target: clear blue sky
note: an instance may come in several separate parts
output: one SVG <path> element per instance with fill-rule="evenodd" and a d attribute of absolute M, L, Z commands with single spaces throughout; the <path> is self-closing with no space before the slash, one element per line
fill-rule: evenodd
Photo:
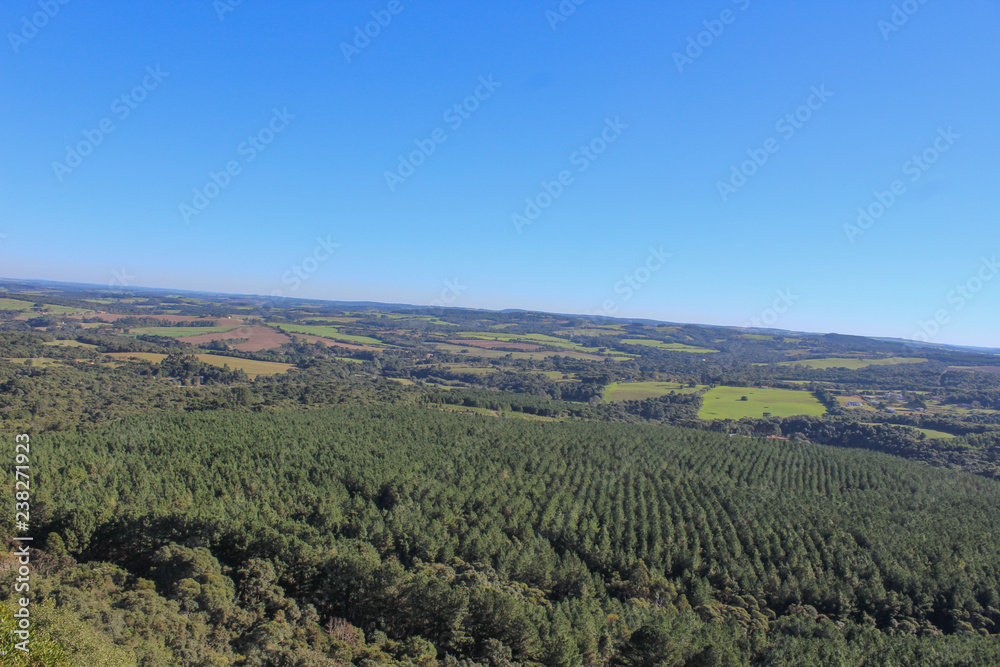
<path fill-rule="evenodd" d="M 1000 267 L 994 266 L 1000 198 L 1000 4 L 994 0 L 909 0 L 894 18 L 890 0 L 812 3 L 748 0 L 686 3 L 585 1 L 563 18 L 558 0 L 482 3 L 407 0 L 366 2 L 92 1 L 47 2 L 8 0 L 0 10 L 0 117 L 4 134 L 0 171 L 0 276 L 323 298 L 609 314 L 735 326 L 757 320 L 786 329 L 914 337 L 923 321 L 932 341 L 1000 346 Z M 418 144 L 435 148 L 411 173 L 399 164 Z M 880 213 L 876 192 L 886 192 L 884 213 L 855 228 L 859 206 Z M 549 205 L 529 224 L 515 224 L 511 215 L 533 214 L 525 198 Z M 744 182 L 731 174 L 754 155 L 762 162 Z M 199 201 L 213 171 L 226 186 Z M 367 26 L 374 38 L 353 40 L 375 17 L 387 24 Z M 934 164 L 909 162 L 927 151 Z M 81 143 L 85 157 L 66 155 Z"/>

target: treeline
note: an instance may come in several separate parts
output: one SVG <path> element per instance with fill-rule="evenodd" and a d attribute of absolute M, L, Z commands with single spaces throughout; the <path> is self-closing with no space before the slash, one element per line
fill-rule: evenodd
<path fill-rule="evenodd" d="M 701 393 L 683 393 L 671 392 L 665 395 L 649 399 L 619 401 L 601 406 L 600 414 L 613 418 L 620 413 L 633 415 L 647 421 L 662 421 L 670 423 L 682 422 L 687 423 L 697 419 L 697 415 L 703 404 L 703 399 Z"/>
<path fill-rule="evenodd" d="M 421 402 L 427 405 L 453 405 L 499 411 L 510 411 L 546 417 L 560 417 L 564 416 L 583 417 L 591 416 L 594 412 L 589 406 L 551 400 L 546 397 L 520 393 L 470 389 L 430 392 L 421 397 Z"/>
<path fill-rule="evenodd" d="M 100 317 L 92 316 L 83 316 L 81 320 L 84 323 L 108 323 L 110 328 L 127 330 L 135 328 L 156 327 L 211 327 L 217 325 L 217 319 L 205 318 L 194 316 L 189 320 L 177 321 L 159 318 L 155 314 L 137 315 L 121 317 L 110 323 Z"/>
<path fill-rule="evenodd" d="M 966 434 L 954 439 L 932 439 L 915 429 L 954 426 L 953 422 L 930 419 L 923 423 L 913 419 L 912 429 L 903 424 L 886 421 L 882 423 L 863 423 L 849 417 L 845 418 L 792 417 L 783 419 L 762 419 L 720 420 L 709 422 L 683 422 L 685 426 L 755 437 L 777 436 L 790 438 L 802 442 L 810 442 L 839 447 L 876 451 L 917 461 L 938 467 L 960 469 L 973 474 L 1000 480 L 1000 431 L 994 430 L 976 433 L 963 424 Z"/>

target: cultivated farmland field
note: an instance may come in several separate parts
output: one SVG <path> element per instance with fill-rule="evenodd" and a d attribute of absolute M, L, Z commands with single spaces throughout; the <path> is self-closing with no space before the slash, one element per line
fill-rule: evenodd
<path fill-rule="evenodd" d="M 858 369 L 874 365 L 890 365 L 919 363 L 928 362 L 927 358 L 910 358 L 892 357 L 894 358 L 872 359 L 850 358 L 827 358 L 780 362 L 777 365 L 786 366 L 802 365 L 817 369 L 842 368 Z"/>
<path fill-rule="evenodd" d="M 133 334 L 137 334 L 152 335 L 173 338 L 179 338 L 226 332 L 232 331 L 239 328 L 239 323 L 227 326 L 206 326 L 188 327 L 184 326 L 164 327 L 148 327 L 136 328 L 129 330 Z"/>
<path fill-rule="evenodd" d="M 27 311 L 32 309 L 36 303 L 42 303 L 42 310 L 49 314 L 66 315 L 87 313 L 92 311 L 85 309 L 51 304 L 47 304 L 41 301 L 35 302 L 17 299 L 0 298 L 0 310 L 8 310 Z"/>
<path fill-rule="evenodd" d="M 704 420 L 720 419 L 761 418 L 766 413 L 778 418 L 801 415 L 820 416 L 826 413 L 826 409 L 810 392 L 781 389 L 765 389 L 745 387 L 723 387 L 712 388 L 705 394 L 703 406 L 697 417 Z M 740 401 L 742 396 L 747 396 L 747 401 Z"/>
<path fill-rule="evenodd" d="M 594 361 L 602 361 L 604 357 L 597 355 L 571 350 L 525 352 L 496 350 L 460 346 L 447 343 L 429 343 L 441 350 L 456 354 L 466 354 L 471 357 L 494 358 L 501 358 L 509 354 L 514 359 L 524 359 L 539 360 L 555 356 Z"/>
<path fill-rule="evenodd" d="M 15 310 L 22 311 L 31 309 L 34 304 L 28 301 L 4 298 L 0 298 L 0 310 Z"/>
<path fill-rule="evenodd" d="M 47 358 L 6 357 L 2 359 L 17 365 L 28 365 L 34 367 L 39 367 L 55 365 L 63 362 L 59 360 Z"/>
<path fill-rule="evenodd" d="M 532 333 L 526 334 L 513 334 L 494 332 L 460 332 L 455 334 L 455 338 L 466 339 L 477 339 L 487 341 L 499 341 L 543 345 L 595 355 L 601 355 L 599 348 L 585 346 L 567 339 L 545 334 Z M 623 358 L 629 356 L 624 353 L 613 350 L 608 350 L 601 356 L 621 357 Z"/>
<path fill-rule="evenodd" d="M 383 343 L 375 338 L 365 336 L 344 334 L 340 333 L 338 327 L 326 326 L 315 326 L 301 325 L 281 324 L 277 327 L 288 333 L 295 333 L 311 335 L 352 343 L 368 345 L 380 345 Z"/>
<path fill-rule="evenodd" d="M 211 341 L 231 339 L 246 339 L 248 341 L 231 346 L 235 350 L 251 352 L 274 348 L 291 341 L 290 336 L 274 327 L 266 326 L 257 326 L 253 327 L 241 327 L 223 332 L 213 333 L 207 333 L 195 336 L 187 337 L 183 342 L 195 345 L 202 345 Z"/>
<path fill-rule="evenodd" d="M 468 339 L 449 339 L 448 342 L 456 345 L 489 349 L 531 351 L 536 351 L 542 348 L 539 344 L 509 341 L 489 340 L 470 338 Z"/>
<path fill-rule="evenodd" d="M 43 343 L 43 345 L 59 347 L 74 347 L 88 349 L 97 349 L 98 346 L 84 343 L 74 340 L 61 339 Z"/>
<path fill-rule="evenodd" d="M 697 347 L 679 343 L 668 343 L 661 341 L 649 339 L 622 339 L 622 344 L 635 345 L 641 345 L 663 350 L 694 353 L 699 354 L 717 353 L 717 350 Z"/>
<path fill-rule="evenodd" d="M 708 385 L 700 385 L 692 388 L 678 382 L 649 382 L 611 383 L 605 387 L 603 395 L 605 401 L 609 402 L 631 400 L 639 400 L 667 395 L 672 392 L 681 393 L 693 393 L 705 389 Z"/>
<path fill-rule="evenodd" d="M 272 375 L 285 372 L 294 367 L 292 364 L 244 359 L 210 354 L 195 354 L 194 356 L 204 363 L 219 367 L 228 365 L 231 370 L 242 369 L 252 379 L 260 375 Z M 106 356 L 119 360 L 126 360 L 135 359 L 158 363 L 168 355 L 157 353 L 111 353 Z"/>

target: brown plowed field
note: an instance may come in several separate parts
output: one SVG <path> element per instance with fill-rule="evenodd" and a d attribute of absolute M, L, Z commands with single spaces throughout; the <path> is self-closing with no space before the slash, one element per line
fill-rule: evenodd
<path fill-rule="evenodd" d="M 291 342 L 291 338 L 283 332 L 273 327 L 267 326 L 257 326 L 255 327 L 242 327 L 228 331 L 202 334 L 194 336 L 187 336 L 180 339 L 182 342 L 197 345 L 217 340 L 236 339 L 250 339 L 246 342 L 231 346 L 236 350 L 253 352 L 277 347 L 285 343 Z M 229 320 L 219 320 L 224 323 Z"/>

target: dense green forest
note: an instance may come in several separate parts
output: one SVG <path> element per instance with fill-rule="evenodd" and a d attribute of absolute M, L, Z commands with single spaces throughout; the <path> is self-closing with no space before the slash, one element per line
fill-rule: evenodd
<path fill-rule="evenodd" d="M 98 648 L 133 656 L 138 664 L 343 664 L 369 659 L 383 664 L 477 661 L 483 664 L 833 664 L 830 659 L 908 665 L 940 655 L 938 664 L 990 664 L 1000 660 L 995 624 L 1000 621 L 1000 490 L 994 482 L 874 454 L 652 426 L 500 420 L 401 406 L 262 413 L 222 411 L 129 418 L 104 427 L 34 438 L 38 474 L 35 523 L 46 536 L 46 578 L 57 612 L 79 615 L 88 633 L 114 639 Z"/>

